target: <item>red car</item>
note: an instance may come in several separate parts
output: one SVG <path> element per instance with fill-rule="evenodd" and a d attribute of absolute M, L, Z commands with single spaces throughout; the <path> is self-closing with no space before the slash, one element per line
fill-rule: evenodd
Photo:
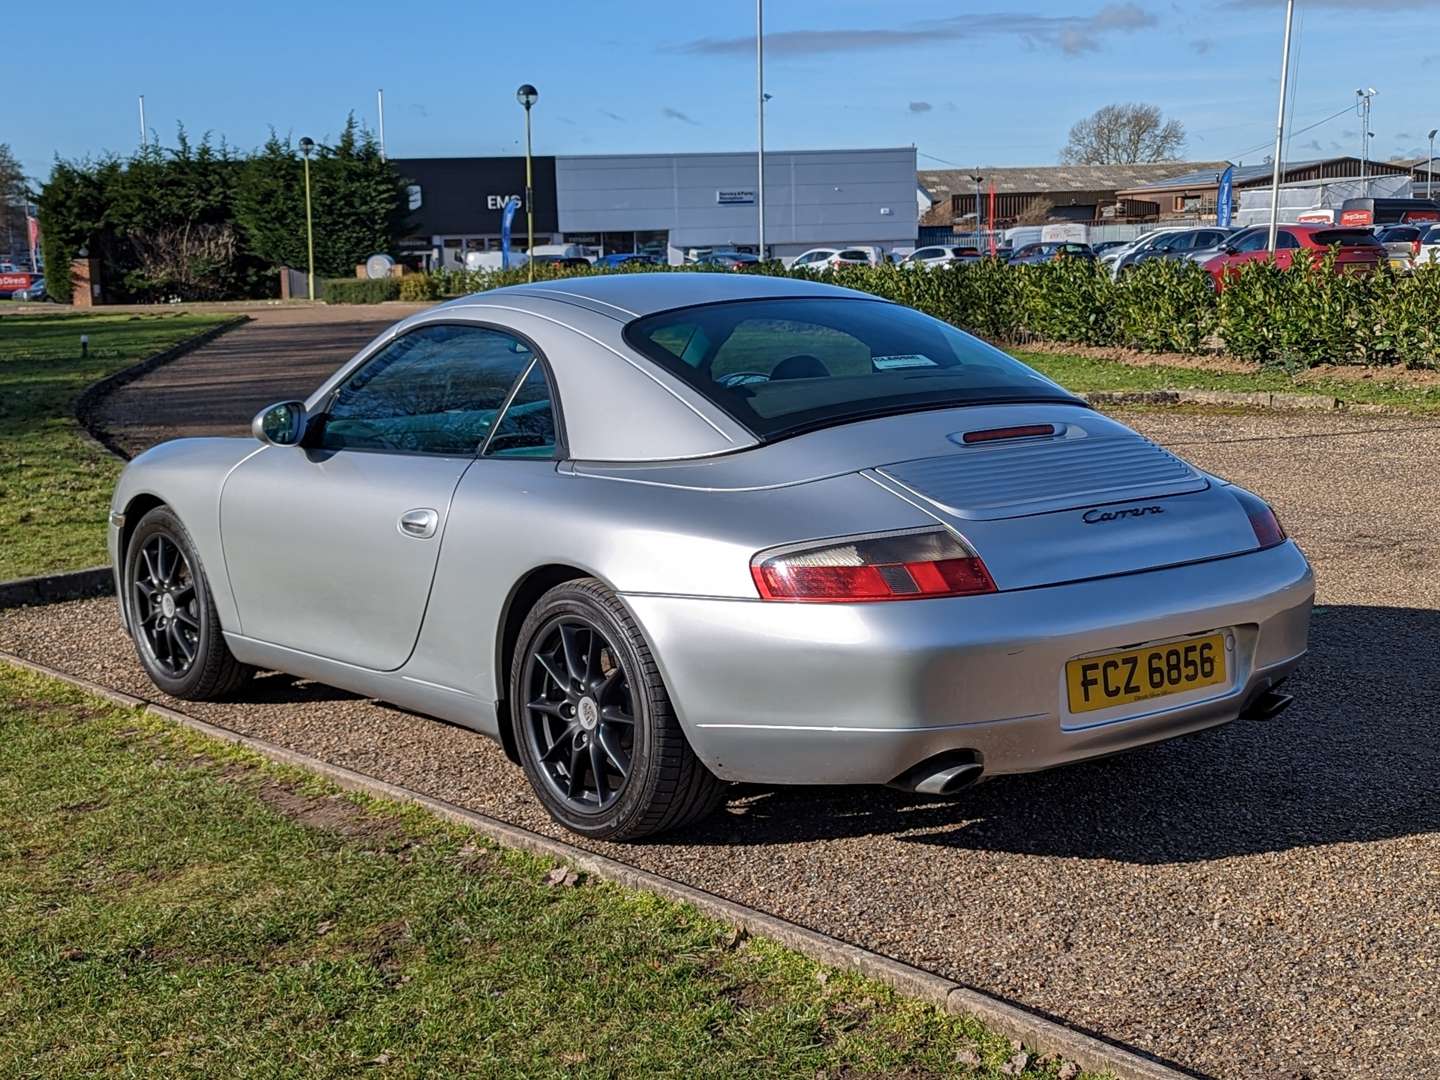
<path fill-rule="evenodd" d="M 1326 224 L 1285 224 L 1278 228 L 1274 261 L 1282 269 L 1290 269 L 1298 255 L 1303 258 L 1306 252 L 1317 265 L 1331 247 L 1336 248 L 1336 269 L 1345 272 L 1372 272 L 1387 261 L 1387 250 L 1368 229 L 1338 227 Z M 1223 288 L 1226 278 L 1235 274 L 1246 263 L 1263 262 L 1270 258 L 1267 226 L 1255 226 L 1232 237 L 1216 256 L 1203 263 L 1214 279 L 1217 290 Z"/>

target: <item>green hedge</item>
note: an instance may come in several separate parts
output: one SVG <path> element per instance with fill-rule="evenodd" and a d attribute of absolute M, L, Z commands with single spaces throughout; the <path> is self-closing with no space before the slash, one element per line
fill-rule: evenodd
<path fill-rule="evenodd" d="M 401 279 L 387 277 L 378 279 L 344 278 L 324 279 L 318 283 L 318 298 L 330 304 L 370 304 L 399 299 L 401 290 Z"/>
<path fill-rule="evenodd" d="M 1140 264 L 1117 281 L 1095 263 L 1066 259 L 1034 266 L 1011 267 L 991 258 L 944 269 L 905 269 L 893 265 L 841 267 L 823 272 L 819 279 L 910 305 L 992 341 L 1014 343 L 1036 340 L 1097 346 L 1122 346 L 1144 351 L 1192 353 L 1218 348 L 1240 359 L 1289 368 L 1331 363 L 1440 368 L 1440 265 L 1426 266 L 1404 276 L 1385 267 L 1372 274 L 1336 273 L 1332 255 L 1320 264 L 1281 270 L 1268 263 L 1246 263 L 1217 295 L 1210 275 L 1199 265 L 1185 261 L 1154 260 Z M 459 295 L 526 282 L 526 269 L 499 272 L 441 271 L 404 286 L 416 299 Z M 600 271 L 542 266 L 536 268 L 536 280 L 613 272 L 710 270 L 699 266 Z M 772 262 L 751 272 L 780 276 L 814 276 Z"/>

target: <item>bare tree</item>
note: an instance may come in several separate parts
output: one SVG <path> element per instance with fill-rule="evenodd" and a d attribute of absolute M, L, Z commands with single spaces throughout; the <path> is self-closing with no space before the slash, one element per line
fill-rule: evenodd
<path fill-rule="evenodd" d="M 1164 120 L 1158 106 L 1140 103 L 1109 104 L 1074 125 L 1070 130 L 1067 144 L 1061 152 L 1062 161 L 1069 164 L 1127 164 L 1176 160 L 1184 149 L 1186 136 L 1183 124 L 1176 120 Z"/>
<path fill-rule="evenodd" d="M 0 143 L 0 256 L 14 255 L 18 258 L 28 247 L 25 216 L 25 201 L 28 195 L 28 185 L 21 166 L 12 153 L 8 144 Z"/>

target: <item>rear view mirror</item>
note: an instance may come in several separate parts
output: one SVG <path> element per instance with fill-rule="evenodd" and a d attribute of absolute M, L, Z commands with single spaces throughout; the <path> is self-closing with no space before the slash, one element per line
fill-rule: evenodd
<path fill-rule="evenodd" d="M 252 434 L 260 441 L 271 445 L 284 446 L 298 445 L 304 436 L 307 422 L 307 415 L 304 403 L 299 401 L 286 401 L 269 406 L 258 413 L 252 422 Z"/>

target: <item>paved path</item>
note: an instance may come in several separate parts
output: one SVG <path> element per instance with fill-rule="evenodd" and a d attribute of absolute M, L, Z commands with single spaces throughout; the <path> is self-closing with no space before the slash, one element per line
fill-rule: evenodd
<path fill-rule="evenodd" d="M 689 833 L 630 848 L 596 843 L 596 850 L 871 947 L 1212 1075 L 1251 1078 L 1411 1078 L 1440 1075 L 1440 574 L 1440 425 L 1395 419 L 1300 415 L 1202 415 L 1160 412 L 1126 418 L 1194 461 L 1266 494 L 1317 566 L 1321 592 L 1310 657 L 1292 684 L 1298 703 L 1275 722 L 1243 724 L 1132 754 L 1040 775 L 998 779 L 953 802 L 928 801 L 883 789 L 737 789 L 726 814 Z M 180 706 L 196 715 L 535 829 L 558 835 L 498 748 L 469 732 L 284 676 L 268 674 L 235 703 Z M 138 694 L 154 697 L 104 600 L 0 614 L 0 647 Z M 166 370 L 173 416 L 213 412 L 215 426 L 242 427 L 252 406 L 300 380 L 295 336 L 265 336 L 256 327 L 215 343 L 266 342 L 265 353 L 231 353 L 224 364 L 208 348 Z M 243 361 L 243 390 L 194 374 L 205 364 L 230 382 Z M 185 408 L 188 384 L 207 408 Z"/>
<path fill-rule="evenodd" d="M 281 307 L 250 310 L 251 322 L 225 334 L 192 353 L 119 389 L 99 405 L 95 421 L 131 456 L 159 441 L 179 435 L 229 435 L 246 433 L 253 416 L 264 406 L 283 399 L 305 399 L 328 375 L 390 324 L 427 305 L 386 304 L 369 306 Z"/>

